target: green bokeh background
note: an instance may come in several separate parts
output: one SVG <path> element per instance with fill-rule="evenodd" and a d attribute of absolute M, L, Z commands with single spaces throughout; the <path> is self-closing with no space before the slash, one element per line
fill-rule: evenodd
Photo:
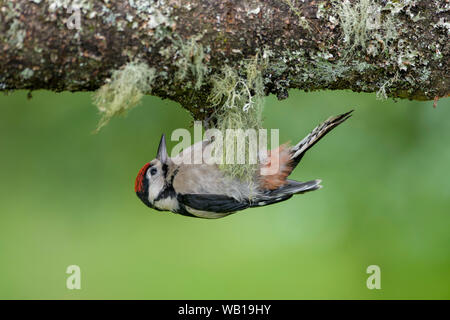
<path fill-rule="evenodd" d="M 116 118 L 98 134 L 92 134 L 99 117 L 88 93 L 55 93 L 39 91 L 28 101 L 24 91 L 0 97 L 0 298 L 47 299 L 316 299 L 365 299 L 450 298 L 450 99 L 443 99 L 434 110 L 431 102 L 377 101 L 374 95 L 344 92 L 290 93 L 290 99 L 278 101 L 272 96 L 267 98 L 264 115 L 266 128 L 280 128 L 281 141 L 297 141 L 328 116 L 355 109 L 354 116 L 310 150 L 293 175 L 298 180 L 323 179 L 324 188 L 316 192 L 297 196 L 286 202 L 262 208 L 252 209 L 218 220 L 202 220 L 152 210 L 144 206 L 134 194 L 134 179 L 140 167 L 154 157 L 161 133 L 192 125 L 190 116 L 175 103 L 149 96 L 125 118 Z M 66 290 L 66 267 L 73 264 L 81 267 L 81 290 Z M 368 290 L 366 268 L 374 264 L 381 267 L 381 290 Z"/>

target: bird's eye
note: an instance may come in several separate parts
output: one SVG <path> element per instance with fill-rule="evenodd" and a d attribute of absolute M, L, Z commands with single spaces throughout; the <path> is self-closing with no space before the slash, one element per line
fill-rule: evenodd
<path fill-rule="evenodd" d="M 151 168 L 150 170 L 150 174 L 153 175 L 155 175 L 157 173 L 157 169 L 155 168 Z"/>

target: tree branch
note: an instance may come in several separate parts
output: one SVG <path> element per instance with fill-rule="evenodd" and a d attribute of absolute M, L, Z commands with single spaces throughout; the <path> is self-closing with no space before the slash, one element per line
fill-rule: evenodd
<path fill-rule="evenodd" d="M 306 90 L 331 89 L 348 89 L 358 92 L 377 92 L 378 96 L 426 100 L 447 96 L 450 90 L 449 71 L 449 2 L 444 0 L 438 1 L 421 0 L 385 1 L 355 0 L 351 1 L 275 0 L 211 1 L 201 0 L 133 1 L 53 0 L 49 1 L 33 0 L 0 1 L 0 90 L 27 89 L 31 90 L 44 89 L 59 91 L 92 91 L 102 86 L 114 71 L 133 61 L 144 62 L 156 72 L 148 93 L 179 102 L 198 119 L 206 117 L 198 110 L 208 106 L 212 87 L 211 78 L 219 76 L 226 65 L 241 73 L 245 62 L 257 55 L 265 61 L 262 73 L 265 94 L 274 93 L 280 98 L 288 97 L 287 90 L 291 88 Z"/>

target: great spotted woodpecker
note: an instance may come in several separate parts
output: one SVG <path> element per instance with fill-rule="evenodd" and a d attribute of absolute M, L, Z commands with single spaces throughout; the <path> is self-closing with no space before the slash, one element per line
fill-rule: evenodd
<path fill-rule="evenodd" d="M 203 218 L 220 218 L 244 209 L 272 204 L 289 199 L 294 195 L 316 190 L 322 187 L 319 180 L 302 182 L 286 179 L 303 157 L 305 152 L 309 149 L 330 131 L 350 117 L 351 111 L 335 117 L 331 117 L 318 126 L 308 135 L 296 145 L 291 148 L 284 144 L 275 150 L 269 151 L 267 160 L 259 166 L 272 166 L 276 160 L 278 169 L 275 173 L 267 175 L 261 175 L 259 169 L 255 174 L 253 183 L 244 182 L 236 178 L 231 178 L 222 172 L 216 164 L 187 164 L 183 162 L 182 158 L 200 148 L 201 152 L 211 141 L 202 141 L 193 145 L 172 159 L 167 154 L 165 135 L 161 138 L 156 158 L 143 166 L 139 172 L 135 181 L 135 191 L 137 195 L 148 207 L 161 211 L 169 211 L 188 216 Z M 274 152 L 278 153 L 277 157 L 273 156 Z"/>

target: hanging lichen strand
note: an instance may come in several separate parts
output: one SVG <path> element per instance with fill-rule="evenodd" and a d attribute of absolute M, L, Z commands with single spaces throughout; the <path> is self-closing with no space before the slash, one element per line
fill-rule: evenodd
<path fill-rule="evenodd" d="M 139 104 L 143 96 L 151 93 L 155 78 L 159 76 L 154 68 L 149 67 L 147 63 L 143 61 L 136 60 L 126 64 L 119 69 L 112 71 L 111 78 L 107 80 L 105 84 L 96 91 L 93 97 L 93 101 L 102 116 L 96 130 L 97 132 L 109 122 L 114 116 L 125 114 L 126 112 Z M 175 33 L 173 37 L 166 35 L 172 44 L 160 50 L 160 54 L 168 59 L 174 59 L 174 65 L 177 69 L 173 81 L 176 83 L 183 83 L 186 88 L 192 88 L 198 91 L 205 81 L 205 77 L 208 73 L 208 69 L 207 65 L 203 63 L 204 57 L 204 50 L 202 45 L 197 43 L 198 36 L 183 42 L 179 36 Z"/>
<path fill-rule="evenodd" d="M 113 71 L 110 81 L 102 86 L 94 95 L 93 101 L 102 116 L 97 127 L 97 132 L 110 121 L 111 118 L 117 115 L 123 114 L 134 107 L 139 104 L 143 96 L 151 91 L 152 84 L 155 77 L 155 72 L 154 68 L 150 68 L 146 63 L 140 62 L 130 62 L 121 69 Z"/>
<path fill-rule="evenodd" d="M 252 183 L 257 165 L 249 162 L 249 152 L 251 152 L 249 145 L 249 140 L 248 136 L 244 144 L 239 144 L 233 135 L 227 135 L 227 129 L 241 129 L 245 132 L 248 128 L 257 130 L 262 128 L 262 117 L 264 90 L 262 74 L 266 64 L 265 60 L 259 58 L 257 54 L 253 60 L 243 62 L 240 73 L 234 68 L 227 66 L 223 67 L 222 72 L 218 75 L 213 76 L 211 81 L 213 86 L 210 97 L 211 105 L 216 108 L 214 115 L 217 121 L 216 128 L 222 132 L 224 139 L 223 157 L 224 161 L 220 167 L 225 171 L 228 176 Z M 234 150 L 234 162 L 230 164 L 226 163 L 227 155 L 227 150 Z M 245 154 L 245 164 L 237 163 L 237 154 Z"/>

